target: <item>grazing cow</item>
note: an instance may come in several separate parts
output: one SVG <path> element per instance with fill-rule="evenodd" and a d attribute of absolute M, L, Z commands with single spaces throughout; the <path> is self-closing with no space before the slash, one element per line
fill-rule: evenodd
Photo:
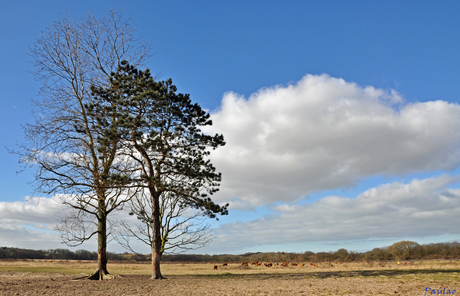
<path fill-rule="evenodd" d="M 301 266 L 305 266 L 305 263 L 302 263 Z"/>
<path fill-rule="evenodd" d="M 284 267 L 288 266 L 288 263 L 284 262 L 285 263 L 282 263 L 283 268 Z"/>
<path fill-rule="evenodd" d="M 225 262 L 224 264 L 223 262 L 223 266 L 228 266 L 228 263 Z"/>
<path fill-rule="evenodd" d="M 291 266 L 297 266 L 297 263 L 290 263 Z"/>
<path fill-rule="evenodd" d="M 318 267 L 316 264 L 311 263 L 309 264 L 313 267 Z"/>
<path fill-rule="evenodd" d="M 215 264 L 213 270 L 218 270 L 218 266 L 216 265 Z"/>
<path fill-rule="evenodd" d="M 248 262 L 243 262 L 242 265 L 248 267 Z"/>
<path fill-rule="evenodd" d="M 256 266 L 261 266 L 263 264 L 261 263 L 257 263 Z"/>

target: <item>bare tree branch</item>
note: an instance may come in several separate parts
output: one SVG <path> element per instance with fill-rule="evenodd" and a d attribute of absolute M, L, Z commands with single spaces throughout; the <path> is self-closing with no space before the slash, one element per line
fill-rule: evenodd
<path fill-rule="evenodd" d="M 208 245 L 212 241 L 209 224 L 205 224 L 205 216 L 201 212 L 189 208 L 181 203 L 181 199 L 172 193 L 164 193 L 160 198 L 161 244 L 161 254 L 168 254 L 179 253 L 200 248 Z M 131 244 L 133 238 L 151 246 L 153 242 L 153 225 L 151 215 L 153 211 L 151 197 L 149 194 L 139 194 L 130 201 L 131 214 L 136 216 L 139 222 L 134 225 L 131 225 L 125 221 L 117 221 L 115 240 L 125 248 L 136 254 L 140 255 Z"/>

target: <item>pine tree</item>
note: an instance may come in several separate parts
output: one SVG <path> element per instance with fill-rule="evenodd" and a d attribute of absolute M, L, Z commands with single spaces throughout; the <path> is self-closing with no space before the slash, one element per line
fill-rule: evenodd
<path fill-rule="evenodd" d="M 218 134 L 214 135 L 208 135 L 202 132 L 200 128 L 211 124 L 210 115 L 197 104 L 193 104 L 188 94 L 176 93 L 177 89 L 170 79 L 163 81 L 154 81 L 149 70 L 140 71 L 123 60 L 116 73 L 112 73 L 110 80 L 110 87 L 106 88 L 100 87 L 94 88 L 93 92 L 98 97 L 93 108 L 97 105 L 99 110 L 104 110 L 105 106 L 113 106 L 121 116 L 119 120 L 124 123 L 122 137 L 124 144 L 124 155 L 128 156 L 136 165 L 138 172 L 132 181 L 147 191 L 150 195 L 152 213 L 149 221 L 152 225 L 153 235 L 152 246 L 152 279 L 163 279 L 160 269 L 161 245 L 159 201 L 162 195 L 171 193 L 180 198 L 181 206 L 191 207 L 200 210 L 205 215 L 211 218 L 216 218 L 216 214 L 228 215 L 228 204 L 221 206 L 213 202 L 210 196 L 218 191 L 221 179 L 221 174 L 217 172 L 209 158 L 211 151 L 225 144 L 223 136 Z"/>

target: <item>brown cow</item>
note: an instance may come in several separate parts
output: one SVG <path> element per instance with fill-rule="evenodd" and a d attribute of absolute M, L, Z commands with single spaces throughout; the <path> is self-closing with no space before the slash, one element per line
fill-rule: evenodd
<path fill-rule="evenodd" d="M 242 265 L 248 267 L 248 262 L 243 262 Z"/>
<path fill-rule="evenodd" d="M 225 262 L 224 264 L 223 262 L 223 266 L 228 266 L 228 263 Z"/>
<path fill-rule="evenodd" d="M 218 270 L 218 266 L 216 265 L 215 264 L 213 270 Z"/>
<path fill-rule="evenodd" d="M 291 266 L 297 266 L 297 263 L 290 263 Z"/>
<path fill-rule="evenodd" d="M 302 263 L 301 266 L 305 266 L 305 263 Z"/>
<path fill-rule="evenodd" d="M 284 262 L 285 263 L 282 263 L 283 268 L 284 267 L 288 266 L 288 263 Z"/>
<path fill-rule="evenodd" d="M 311 263 L 309 264 L 313 267 L 318 267 L 316 264 Z"/>

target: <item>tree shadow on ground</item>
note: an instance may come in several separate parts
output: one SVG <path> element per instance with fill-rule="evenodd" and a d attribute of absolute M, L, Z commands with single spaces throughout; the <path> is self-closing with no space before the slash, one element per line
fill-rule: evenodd
<path fill-rule="evenodd" d="M 442 273 L 447 274 L 455 272 L 460 272 L 460 269 L 417 269 L 413 270 L 405 269 L 396 269 L 392 270 L 364 270 L 342 271 L 320 271 L 316 272 L 294 273 L 269 273 L 247 274 L 239 274 L 227 273 L 211 275 L 197 275 L 197 277 L 210 277 L 208 276 L 224 278 L 260 278 L 271 278 L 282 277 L 295 279 L 296 278 L 316 278 L 320 279 L 342 277 L 368 277 L 387 276 L 412 275 L 433 274 Z"/>

